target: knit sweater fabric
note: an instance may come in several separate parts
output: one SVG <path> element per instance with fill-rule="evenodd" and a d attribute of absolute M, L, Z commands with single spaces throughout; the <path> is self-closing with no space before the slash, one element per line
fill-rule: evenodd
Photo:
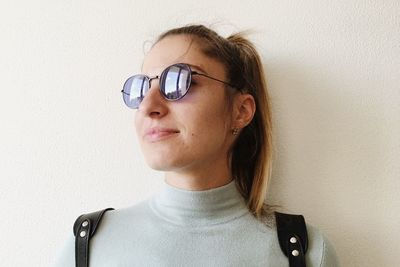
<path fill-rule="evenodd" d="M 247 266 L 264 266 L 274 267 L 289 266 L 288 260 L 280 248 L 275 226 L 270 227 L 254 217 L 249 211 L 242 196 L 237 189 L 234 181 L 220 187 L 201 191 L 192 191 L 179 189 L 164 182 L 162 190 L 151 197 L 130 207 L 106 212 L 90 244 L 90 267 L 116 266 L 120 267 L 135 266 Z M 306 257 L 307 267 L 328 267 L 340 266 L 334 249 L 329 241 L 323 236 L 319 230 L 311 225 L 307 224 L 309 242 Z M 58 256 L 55 267 L 75 267 L 74 242 L 74 237 L 72 234 Z"/>

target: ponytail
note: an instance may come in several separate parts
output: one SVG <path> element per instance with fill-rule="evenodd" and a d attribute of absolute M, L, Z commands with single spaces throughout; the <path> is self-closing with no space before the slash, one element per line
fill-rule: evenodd
<path fill-rule="evenodd" d="M 268 184 L 271 173 L 273 148 L 272 147 L 272 127 L 271 106 L 266 84 L 264 72 L 260 57 L 255 47 L 250 41 L 245 38 L 243 33 L 238 33 L 228 37 L 227 40 L 240 51 L 238 56 L 241 63 L 241 78 L 244 84 L 244 91 L 252 95 L 256 103 L 256 111 L 253 119 L 248 126 L 243 129 L 236 142 L 233 146 L 231 152 L 232 165 L 231 169 L 242 195 L 246 196 L 247 204 L 249 208 L 257 218 L 263 217 L 267 217 L 272 214 L 272 206 L 265 204 L 265 194 L 268 188 Z"/>

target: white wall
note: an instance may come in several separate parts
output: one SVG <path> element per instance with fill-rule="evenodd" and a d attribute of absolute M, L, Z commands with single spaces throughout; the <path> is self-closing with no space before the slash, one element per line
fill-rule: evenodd
<path fill-rule="evenodd" d="M 251 28 L 257 31 L 251 36 L 263 55 L 274 111 L 276 155 L 268 199 L 286 207 L 286 211 L 304 214 L 308 221 L 321 229 L 334 244 L 344 266 L 400 266 L 398 245 L 400 220 L 400 95 L 399 2 L 395 0 L 377 1 L 319 1 L 189 1 L 185 0 L 165 1 L 1 1 L 0 6 L 0 123 L 0 209 L 0 266 L 48 266 L 72 229 L 72 223 L 79 214 L 110 206 L 119 208 L 131 205 L 151 195 L 161 184 L 162 176 L 145 166 L 135 139 L 133 125 L 134 112 L 123 105 L 120 91 L 125 78 L 138 71 L 143 55 L 143 41 L 152 39 L 164 29 L 192 22 L 213 24 L 215 29 L 225 35 L 236 30 Z"/>

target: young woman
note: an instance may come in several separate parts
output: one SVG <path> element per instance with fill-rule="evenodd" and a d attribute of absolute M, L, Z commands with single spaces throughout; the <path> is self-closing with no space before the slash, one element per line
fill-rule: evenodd
<path fill-rule="evenodd" d="M 135 109 L 135 126 L 144 157 L 151 168 L 165 172 L 164 189 L 152 197 L 131 207 L 107 212 L 90 243 L 90 266 L 289 266 L 288 259 L 282 252 L 279 245 L 272 207 L 264 203 L 271 167 L 272 149 L 271 130 L 271 111 L 260 57 L 252 44 L 239 33 L 224 39 L 212 30 L 201 25 L 192 25 L 167 31 L 158 38 L 144 59 L 141 74 L 130 77 L 124 85 L 123 98 L 128 107 Z M 339 266 L 332 246 L 315 227 L 307 225 L 308 235 L 307 266 Z M 75 266 L 74 243 L 72 238 L 56 266 Z"/>

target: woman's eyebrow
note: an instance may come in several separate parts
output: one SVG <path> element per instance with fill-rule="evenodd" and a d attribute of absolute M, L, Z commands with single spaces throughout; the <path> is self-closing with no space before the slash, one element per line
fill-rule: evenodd
<path fill-rule="evenodd" d="M 197 65 L 195 65 L 187 63 L 193 70 L 199 70 L 200 72 L 208 75 L 208 74 L 201 66 Z"/>

